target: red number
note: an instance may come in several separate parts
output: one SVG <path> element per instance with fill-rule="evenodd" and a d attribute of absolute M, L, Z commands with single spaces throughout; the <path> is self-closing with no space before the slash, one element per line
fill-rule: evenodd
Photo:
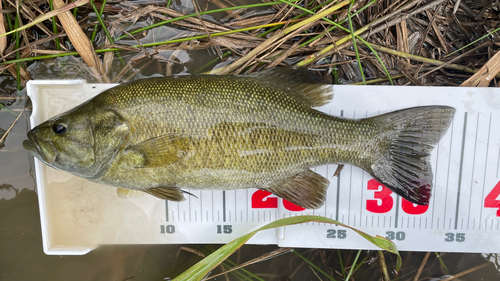
<path fill-rule="evenodd" d="M 500 200 L 496 199 L 499 197 L 500 193 L 500 182 L 496 184 L 496 185 L 492 190 L 486 197 L 484 203 L 484 207 L 487 208 L 498 208 L 496 217 L 500 217 Z"/>
<path fill-rule="evenodd" d="M 376 213 L 384 213 L 388 212 L 393 208 L 394 202 L 393 198 L 391 196 L 392 191 L 387 188 L 374 179 L 367 182 L 367 190 L 376 190 L 374 193 L 374 199 L 368 199 L 366 202 L 366 209 L 371 212 Z"/>
<path fill-rule="evenodd" d="M 402 208 L 405 213 L 413 215 L 419 215 L 425 213 L 428 209 L 429 205 L 421 205 L 415 204 L 403 198 L 402 201 Z"/>
<path fill-rule="evenodd" d="M 266 191 L 262 190 L 258 190 L 252 194 L 251 201 L 251 207 L 254 208 L 278 208 L 278 198 L 274 197 L 267 197 L 273 193 Z M 302 211 L 306 209 L 304 208 L 303 208 L 283 199 L 283 205 L 287 210 L 292 211 Z"/>
<path fill-rule="evenodd" d="M 285 208 L 286 209 L 290 211 L 301 211 L 305 210 L 305 208 L 298 206 L 284 199 L 283 200 L 283 205 Z"/>
<path fill-rule="evenodd" d="M 273 193 L 267 191 L 261 190 L 257 190 L 259 191 L 254 192 L 251 198 L 251 204 L 252 208 L 278 208 L 278 199 L 275 197 L 267 197 Z"/>

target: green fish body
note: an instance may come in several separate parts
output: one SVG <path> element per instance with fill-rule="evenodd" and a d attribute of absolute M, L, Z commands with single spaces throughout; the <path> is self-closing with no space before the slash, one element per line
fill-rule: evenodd
<path fill-rule="evenodd" d="M 431 167 L 428 158 L 433 147 L 447 130 L 453 117 L 454 109 L 446 106 L 431 106 L 406 109 L 365 119 L 346 119 L 328 115 L 312 108 L 326 103 L 332 96 L 332 88 L 321 79 L 303 69 L 277 68 L 253 74 L 237 76 L 214 76 L 208 75 L 153 78 L 126 83 L 107 90 L 72 110 L 50 119 L 31 130 L 23 145 L 45 164 L 93 181 L 122 188 L 143 191 L 164 199 L 179 201 L 184 200 L 182 189 L 228 189 L 257 188 L 269 191 L 302 207 L 319 208 L 323 203 L 329 181 L 309 168 L 330 163 L 355 165 L 363 169 L 386 186 L 410 201 L 419 204 L 428 204 L 432 181 Z"/>

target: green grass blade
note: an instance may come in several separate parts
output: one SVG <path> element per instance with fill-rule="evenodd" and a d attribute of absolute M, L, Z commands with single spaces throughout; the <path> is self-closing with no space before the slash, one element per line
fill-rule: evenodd
<path fill-rule="evenodd" d="M 238 279 L 241 280 L 245 280 L 256 281 L 254 280 L 261 281 L 266 281 L 261 278 L 255 275 L 246 269 L 244 268 L 240 268 L 236 270 L 230 272 L 227 274 L 231 274 L 236 275 L 244 279 Z M 225 270 L 229 270 L 233 268 L 234 267 L 238 266 L 238 264 L 229 259 L 226 259 L 226 260 L 222 262 L 222 264 L 225 268 Z M 208 246 L 206 251 L 201 251 L 206 255 L 208 255 L 214 252 L 213 248 L 209 246 Z"/>
<path fill-rule="evenodd" d="M 350 14 L 350 6 L 348 13 L 348 19 L 344 20 L 339 23 L 336 23 L 326 18 L 322 19 L 335 26 L 327 30 L 330 31 L 337 27 L 347 32 L 351 33 L 357 58 L 361 73 L 363 79 L 362 84 L 366 85 L 366 82 L 362 68 L 354 38 L 358 39 L 366 45 L 372 51 L 383 68 L 391 84 L 394 85 L 391 77 L 387 69 L 378 54 L 367 41 L 356 35 L 352 29 L 352 25 Z M 280 0 L 283 2 L 305 11 L 309 13 L 313 14 L 313 12 L 304 8 L 288 2 L 285 0 Z M 376 2 L 376 0 L 373 0 L 365 5 L 364 7 L 351 15 L 355 15 L 368 7 Z M 322 35 L 318 35 L 308 41 L 301 44 L 300 47 L 302 47 L 317 39 Z M 348 21 L 351 28 L 351 30 L 345 28 L 340 25 Z M 351 7 L 354 2 L 354 0 L 351 5 Z"/>
<path fill-rule="evenodd" d="M 7 112 L 8 112 L 17 117 L 19 115 L 17 114 L 13 111 L 2 104 L 0 102 L 0 108 L 6 111 Z"/>
<path fill-rule="evenodd" d="M 446 266 L 440 255 L 436 252 L 435 253 L 436 257 L 439 261 L 441 265 L 446 273 L 446 274 L 450 274 L 450 272 L 448 268 Z"/>
<path fill-rule="evenodd" d="M 349 24 L 349 27 L 351 35 L 353 46 L 356 56 L 358 65 L 362 79 L 364 85 L 366 85 L 366 81 L 363 70 L 360 58 L 358 48 L 357 50 L 356 36 L 354 32 L 354 28 L 352 23 L 351 14 L 351 10 L 355 0 L 352 0 L 351 4 L 348 9 L 347 16 Z"/>
<path fill-rule="evenodd" d="M 101 8 L 101 11 L 98 11 L 95 5 L 93 0 L 90 0 L 90 3 L 93 9 L 96 14 L 98 20 L 101 26 L 109 40 L 111 44 L 114 44 L 114 40 L 113 39 L 102 20 L 102 15 L 106 1 L 107 0 L 103 1 Z M 95 33 L 97 29 L 95 27 L 92 37 L 91 41 L 94 41 L 95 37 Z"/>
<path fill-rule="evenodd" d="M 356 265 L 356 263 L 360 255 L 361 251 L 362 250 L 358 250 L 358 252 L 355 258 L 351 267 L 350 266 L 350 270 L 345 280 L 350 280 L 351 277 L 353 272 Z"/>
<path fill-rule="evenodd" d="M 342 258 L 340 249 L 337 249 L 338 255 L 339 257 L 339 261 L 341 269 L 342 275 L 344 279 L 345 280 L 346 280 L 345 277 L 346 277 L 345 270 Z"/>
<path fill-rule="evenodd" d="M 56 16 L 52 17 L 52 25 L 54 34 L 57 34 L 58 32 L 56 21 Z M 61 50 L 61 47 L 59 42 L 59 38 L 55 38 L 55 42 L 56 48 L 57 50 Z M 53 4 L 53 0 L 50 0 L 49 3 L 49 5 L 52 12 L 54 9 Z"/>
<path fill-rule="evenodd" d="M 163 21 L 150 25 L 146 27 L 134 30 L 115 39 L 118 40 L 125 38 L 131 35 L 139 33 L 153 28 L 162 26 L 169 23 L 193 17 L 199 16 L 195 13 L 193 14 L 186 15 Z M 265 3 L 261 3 L 245 5 L 218 9 L 208 11 L 200 12 L 199 15 L 203 15 L 221 12 L 232 10 L 252 8 L 272 5 L 281 4 L 281 2 L 269 2 Z M 294 2 L 301 1 L 299 0 L 291 0 Z"/>
<path fill-rule="evenodd" d="M 16 63 L 16 72 L 17 88 L 19 92 L 21 89 L 21 85 L 20 68 L 20 62 Z M 18 8 L 16 13 L 14 27 L 16 29 L 18 29 L 20 24 L 20 20 L 19 11 L 20 7 L 16 7 Z M 19 49 L 20 45 L 20 38 L 19 33 L 17 30 L 15 33 L 15 38 L 16 42 L 15 46 L 17 50 Z M 19 59 L 20 57 L 20 52 L 18 51 L 16 51 L 16 59 Z"/>
<path fill-rule="evenodd" d="M 100 19 L 104 11 L 104 8 L 106 4 L 107 0 L 104 0 L 102 3 L 100 11 L 98 13 L 96 12 L 97 17 Z M 97 23 L 94 27 L 94 31 L 93 32 L 90 40 L 93 42 L 97 33 L 98 24 Z M 95 5 L 93 4 L 93 0 L 91 3 L 93 7 L 94 11 L 96 11 Z M 110 42 L 114 42 L 114 41 L 110 39 L 112 37 L 110 36 L 109 36 Z M 102 18 L 100 21 L 101 25 L 103 25 L 102 22 Z"/>
<path fill-rule="evenodd" d="M 479 38 L 468 44 L 455 51 L 454 51 L 449 54 L 443 57 L 445 57 L 445 58 L 449 56 L 466 48 L 472 45 L 496 32 L 500 31 L 500 27 L 496 29 Z"/>
<path fill-rule="evenodd" d="M 373 244 L 382 249 L 388 251 L 397 255 L 397 266 L 396 270 L 399 270 L 401 263 L 401 258 L 395 244 L 386 238 L 379 236 L 371 236 L 361 231 L 332 219 L 318 216 L 295 216 L 274 221 L 258 229 L 236 239 L 223 246 L 201 261 L 196 264 L 174 279 L 174 281 L 196 281 L 201 280 L 215 267 L 232 254 L 258 232 L 264 230 L 280 227 L 310 222 L 316 222 L 334 224 L 348 228 L 354 231 Z"/>
<path fill-rule="evenodd" d="M 329 275 L 325 272 L 319 268 L 313 263 L 297 252 L 295 250 L 294 253 L 298 256 L 315 269 L 321 273 L 329 279 L 335 281 L 337 280 L 333 278 L 333 277 Z"/>

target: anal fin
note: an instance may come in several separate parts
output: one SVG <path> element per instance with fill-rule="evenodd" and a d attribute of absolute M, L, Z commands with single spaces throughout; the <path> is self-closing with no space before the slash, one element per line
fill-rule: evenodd
<path fill-rule="evenodd" d="M 153 188 L 145 189 L 142 191 L 148 193 L 158 198 L 166 200 L 179 202 L 180 201 L 184 201 L 185 199 L 184 194 L 183 196 L 183 191 L 177 187 L 156 187 L 158 188 Z"/>
<path fill-rule="evenodd" d="M 308 169 L 307 169 L 290 178 L 269 183 L 260 189 L 266 190 L 284 199 L 304 208 L 311 209 L 319 209 L 324 203 L 327 189 L 329 185 L 329 181 L 322 176 Z"/>
<path fill-rule="evenodd" d="M 117 190 L 117 196 L 120 198 L 133 198 L 143 196 L 144 194 L 142 191 L 129 189 L 119 188 Z"/>

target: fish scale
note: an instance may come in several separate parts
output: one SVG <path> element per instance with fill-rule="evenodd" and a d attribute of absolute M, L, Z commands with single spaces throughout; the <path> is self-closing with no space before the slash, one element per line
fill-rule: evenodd
<path fill-rule="evenodd" d="M 454 108 L 442 106 L 412 108 L 365 119 L 348 119 L 327 115 L 312 108 L 326 103 L 332 96 L 330 85 L 305 69 L 277 68 L 253 74 L 238 76 L 208 76 L 200 75 L 143 79 L 123 84 L 105 91 L 83 105 L 43 123 L 28 134 L 30 141 L 25 145 L 37 156 L 58 155 L 45 161 L 49 165 L 83 176 L 93 181 L 119 187 L 140 190 L 164 199 L 178 201 L 184 199 L 181 189 L 221 189 L 262 188 L 303 207 L 318 208 L 323 204 L 329 181 L 308 168 L 329 163 L 352 164 L 360 167 L 402 196 L 415 203 L 428 204 L 432 179 L 428 156 L 433 147 L 448 128 L 454 113 Z M 81 149 L 81 140 L 76 136 L 84 134 L 94 139 L 94 155 L 89 155 L 89 151 Z M 55 125 L 66 128 L 60 135 L 53 131 Z M 78 163 L 78 156 L 88 160 L 84 163 Z"/>

